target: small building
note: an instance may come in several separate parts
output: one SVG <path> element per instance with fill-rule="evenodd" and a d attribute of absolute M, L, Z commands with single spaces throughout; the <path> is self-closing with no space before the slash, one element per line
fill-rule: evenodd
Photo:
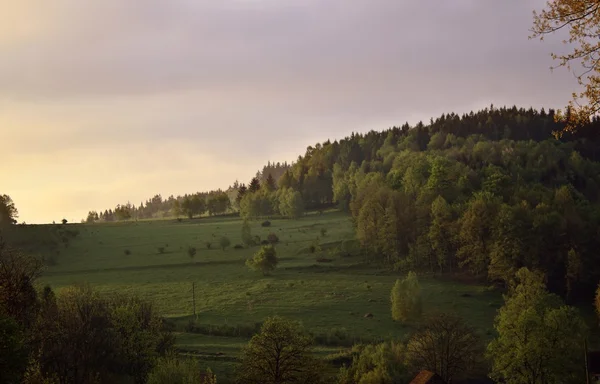
<path fill-rule="evenodd" d="M 438 375 L 432 372 L 426 370 L 422 370 L 410 383 L 411 384 L 446 384 L 442 378 Z"/>

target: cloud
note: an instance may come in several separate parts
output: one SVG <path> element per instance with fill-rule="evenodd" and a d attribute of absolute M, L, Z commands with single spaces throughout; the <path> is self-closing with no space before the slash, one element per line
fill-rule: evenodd
<path fill-rule="evenodd" d="M 228 185 L 236 178 L 248 178 L 267 160 L 293 160 L 314 142 L 340 138 L 354 131 L 381 129 L 407 121 L 414 122 L 452 111 L 461 113 L 493 104 L 559 108 L 567 102 L 577 83 L 566 70 L 549 71 L 551 51 L 564 49 L 558 38 L 542 42 L 528 39 L 533 10 L 543 7 L 543 0 L 509 1 L 471 0 L 404 2 L 393 0 L 231 0 L 213 1 L 175 0 L 54 0 L 23 0 L 8 4 L 2 11 L 9 23 L 0 28 L 0 127 L 7 148 L 0 156 L 3 185 L 19 204 L 25 221 L 48 220 L 77 202 L 77 207 L 97 208 L 164 191 L 179 193 Z M 38 216 L 39 207 L 57 205 L 55 213 L 50 207 Z M 89 192 L 107 189 L 108 193 Z"/>

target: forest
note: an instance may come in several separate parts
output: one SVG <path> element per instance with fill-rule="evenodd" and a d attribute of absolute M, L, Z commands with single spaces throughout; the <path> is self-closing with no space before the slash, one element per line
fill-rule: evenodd
<path fill-rule="evenodd" d="M 266 241 L 253 240 L 248 223 L 267 223 L 271 220 L 298 220 L 333 209 L 345 212 L 351 221 L 360 260 L 353 268 L 378 269 L 399 277 L 390 292 L 392 320 L 415 327 L 408 340 L 357 345 L 326 362 L 311 355 L 312 340 L 296 322 L 276 316 L 265 319 L 260 328 L 255 328 L 236 369 L 236 383 L 337 382 L 341 384 L 406 382 L 424 368 L 448 382 L 466 372 L 480 378 L 483 371 L 495 380 L 518 383 L 577 382 L 581 342 L 587 338 L 589 326 L 576 308 L 600 308 L 600 255 L 600 120 L 594 120 L 576 132 L 557 136 L 565 124 L 556 121 L 554 111 L 492 106 L 460 116 L 453 113 L 413 126 L 406 124 L 379 132 L 355 133 L 339 141 L 316 143 L 292 164 L 270 163 L 247 184 L 236 182 L 225 191 L 212 191 L 162 199 L 159 194 L 136 207 L 128 203 L 100 213 L 91 210 L 82 229 L 114 221 L 135 223 L 144 218 L 167 218 L 197 222 L 221 215 L 243 218 L 241 249 L 263 245 L 245 265 L 267 277 L 277 268 L 279 239 L 273 232 Z M 26 239 L 31 226 L 16 224 L 19 212 L 9 196 L 3 195 L 0 216 L 6 243 L 0 244 L 0 275 L 6 283 L 0 284 L 1 331 L 8 341 L 0 346 L 0 366 L 12 375 L 6 382 L 47 383 L 94 383 L 129 378 L 123 382 L 166 383 L 178 374 L 182 383 L 190 377 L 197 382 L 213 383 L 216 379 L 211 370 L 197 370 L 191 360 L 180 361 L 174 352 L 173 328 L 153 308 L 152 303 L 122 295 L 104 297 L 87 285 L 68 288 L 56 295 L 51 287 L 37 288 L 34 283 L 42 274 L 44 260 L 29 257 L 23 244 L 45 241 L 70 244 L 80 233 L 66 224 L 51 226 L 52 235 Z M 478 333 L 461 318 L 449 312 L 422 317 L 421 276 L 485 283 L 505 295 L 487 347 Z M 289 351 L 275 359 L 289 362 L 273 373 L 264 372 L 270 359 L 269 349 Z M 440 345 L 460 351 L 436 358 Z M 224 253 L 232 242 L 223 235 L 219 241 Z M 197 248 L 188 248 L 189 257 L 193 260 Z M 511 351 L 521 348 L 523 354 L 515 358 Z M 523 372 L 518 364 L 533 366 Z"/>
<path fill-rule="evenodd" d="M 519 267 L 538 268 L 545 272 L 550 290 L 570 300 L 580 297 L 590 299 L 600 276 L 600 264 L 596 250 L 600 245 L 600 154 L 599 119 L 575 132 L 555 138 L 565 125 L 555 120 L 555 110 L 492 107 L 460 116 L 453 113 L 433 119 L 426 125 L 420 122 L 413 127 L 407 124 L 379 132 L 357 133 L 338 141 L 328 141 L 311 146 L 293 164 L 269 165 L 246 185 L 237 182 L 226 191 L 193 194 L 161 200 L 160 194 L 149 200 L 141 211 L 174 216 L 239 212 L 242 217 L 253 218 L 280 216 L 293 218 L 301 216 L 304 211 L 336 206 L 351 214 L 367 260 L 398 270 L 420 270 L 439 273 L 459 273 L 492 281 L 504 286 Z M 117 206 L 113 212 L 121 212 L 124 206 Z M 131 219 L 132 211 L 124 216 Z"/>

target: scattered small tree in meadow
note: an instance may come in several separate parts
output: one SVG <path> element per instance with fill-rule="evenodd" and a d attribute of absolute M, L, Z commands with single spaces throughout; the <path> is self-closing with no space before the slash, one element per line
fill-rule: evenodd
<path fill-rule="evenodd" d="M 262 272 L 264 276 L 267 275 L 277 267 L 278 261 L 275 248 L 271 245 L 267 245 L 262 247 L 252 258 L 246 261 L 246 265 L 253 270 Z"/>
<path fill-rule="evenodd" d="M 263 221 L 261 224 L 262 227 L 267 227 L 271 226 L 271 222 L 267 220 L 268 221 Z"/>
<path fill-rule="evenodd" d="M 407 362 L 416 371 L 425 369 L 438 374 L 444 381 L 449 382 L 456 376 L 462 372 L 472 372 L 479 362 L 484 350 L 482 342 L 473 328 L 466 324 L 464 320 L 456 315 L 445 313 L 441 313 L 431 316 L 422 323 L 410 339 L 407 345 Z"/>
<path fill-rule="evenodd" d="M 204 243 L 206 244 L 205 245 L 207 249 L 211 249 L 212 245 L 212 243 L 208 241 Z"/>
<path fill-rule="evenodd" d="M 268 242 L 271 244 L 275 244 L 279 242 L 279 240 L 278 236 L 274 233 L 270 233 L 267 237 Z"/>
<path fill-rule="evenodd" d="M 270 384 L 293 383 L 323 383 L 322 373 L 324 368 L 319 360 L 313 357 L 312 350 L 312 341 L 298 323 L 277 316 L 266 319 L 261 328 L 260 333 L 254 335 L 243 351 L 243 355 L 237 374 L 238 378 L 237 382 L 241 384 Z"/>
<path fill-rule="evenodd" d="M 196 254 L 196 248 L 191 246 L 188 246 L 187 253 L 190 258 L 193 262 L 193 260 Z"/>
<path fill-rule="evenodd" d="M 230 246 L 231 242 L 229 238 L 225 236 L 222 236 L 220 240 L 220 245 L 223 251 L 224 250 Z"/>
<path fill-rule="evenodd" d="M 63 225 L 67 224 L 68 221 L 66 221 L 68 220 L 63 218 L 61 222 L 62 222 Z"/>
<path fill-rule="evenodd" d="M 241 233 L 242 243 L 247 246 L 251 246 L 254 245 L 253 236 L 252 238 L 251 228 L 247 220 L 244 220 L 242 226 Z"/>
<path fill-rule="evenodd" d="M 392 317 L 395 321 L 399 321 L 403 322 L 414 319 L 419 317 L 422 311 L 421 291 L 416 273 L 411 271 L 404 279 L 396 281 L 391 293 Z"/>

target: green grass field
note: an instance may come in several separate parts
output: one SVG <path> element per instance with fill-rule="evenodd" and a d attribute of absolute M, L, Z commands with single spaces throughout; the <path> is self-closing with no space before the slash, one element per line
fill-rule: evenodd
<path fill-rule="evenodd" d="M 277 234 L 281 242 L 276 246 L 280 263 L 272 275 L 267 277 L 249 270 L 243 262 L 260 248 L 233 249 L 234 244 L 241 243 L 241 220 L 237 218 L 204 218 L 193 220 L 163 220 L 71 226 L 80 230 L 80 234 L 59 256 L 57 265 L 49 267 L 41 281 L 57 290 L 73 284 L 88 283 L 98 291 L 128 293 L 152 300 L 161 312 L 176 325 L 178 347 L 183 351 L 197 356 L 217 373 L 220 383 L 226 383 L 243 346 L 248 339 L 248 333 L 241 330 L 236 338 L 235 329 L 250 329 L 266 317 L 277 314 L 299 320 L 319 341 L 317 352 L 323 355 L 338 351 L 353 342 L 361 340 L 402 339 L 415 325 L 399 325 L 391 320 L 389 295 L 394 282 L 400 275 L 361 265 L 361 255 L 345 257 L 330 253 L 343 239 L 353 239 L 353 230 L 348 216 L 338 212 L 327 212 L 322 215 L 308 215 L 299 220 L 272 220 L 272 227 L 262 228 L 259 221 L 252 223 L 252 234 L 265 239 L 270 232 Z M 493 318 L 502 301 L 501 295 L 482 286 L 466 285 L 421 277 L 425 313 L 438 310 L 453 310 L 464 317 L 486 337 L 491 334 Z M 192 282 L 195 286 L 197 326 L 204 329 L 204 334 L 184 332 L 193 315 Z M 231 247 L 224 251 L 219 248 L 219 238 L 224 235 L 231 239 Z M 323 252 L 314 254 L 309 253 L 309 245 L 320 242 Z M 211 329 L 230 329 L 228 336 L 217 336 L 218 332 L 205 331 Z M 192 260 L 187 253 L 188 246 L 196 247 L 197 253 Z M 318 255 L 334 260 L 330 262 L 316 262 Z M 212 242 L 211 250 L 206 248 L 206 241 Z M 158 247 L 164 247 L 164 253 L 159 253 Z M 366 319 L 366 313 L 374 316 Z"/>

